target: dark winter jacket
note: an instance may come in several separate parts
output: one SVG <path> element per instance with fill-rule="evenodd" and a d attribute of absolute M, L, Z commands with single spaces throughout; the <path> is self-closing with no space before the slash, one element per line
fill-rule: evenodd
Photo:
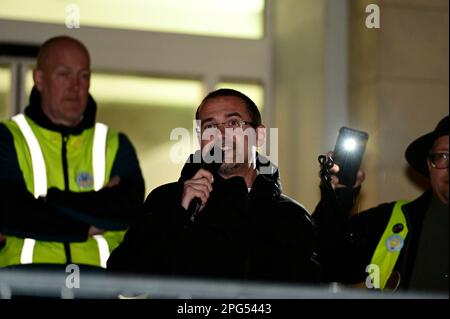
<path fill-rule="evenodd" d="M 187 277 L 222 278 L 241 280 L 253 280 L 295 282 L 319 282 L 319 267 L 315 250 L 316 236 L 315 227 L 311 221 L 309 215 L 302 206 L 281 193 L 278 171 L 271 175 L 262 174 L 258 175 L 249 193 L 244 178 L 238 177 L 224 179 L 215 173 L 212 192 L 205 207 L 192 224 L 189 214 L 181 205 L 181 199 L 184 181 L 192 178 L 199 168 L 199 164 L 186 164 L 179 181 L 161 186 L 153 191 L 148 197 L 145 203 L 146 215 L 129 229 L 122 244 L 112 253 L 108 263 L 108 268 L 113 271 Z"/>

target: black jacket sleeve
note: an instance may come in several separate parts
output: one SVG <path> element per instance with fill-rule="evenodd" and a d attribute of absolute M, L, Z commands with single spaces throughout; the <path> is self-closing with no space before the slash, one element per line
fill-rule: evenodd
<path fill-rule="evenodd" d="M 89 224 L 61 214 L 49 206 L 42 197 L 35 199 L 33 195 L 25 190 L 23 186 L 10 182 L 0 181 L 0 191 L 5 200 L 2 200 L 0 212 L 0 232 L 9 235 L 20 237 L 29 237 L 40 240 L 53 241 L 83 241 L 87 239 L 88 234 Z"/>
<path fill-rule="evenodd" d="M 0 232 L 13 236 L 26 237 L 30 237 L 42 240 L 53 240 L 82 241 L 86 239 L 88 231 L 89 225 L 85 223 L 64 215 L 60 214 L 49 206 L 43 198 L 35 199 L 33 195 L 27 191 L 23 177 L 18 163 L 17 156 L 14 146 L 13 137 L 5 125 L 0 124 Z"/>
<path fill-rule="evenodd" d="M 270 224 L 266 223 L 257 228 L 256 233 L 262 232 L 255 237 L 265 242 L 255 243 L 252 248 L 252 263 L 256 266 L 252 270 L 252 275 L 255 280 L 260 280 L 276 282 L 295 283 L 318 283 L 321 279 L 321 268 L 317 253 L 317 230 L 307 211 L 297 204 L 292 202 L 288 197 L 282 195 L 277 205 L 271 208 L 266 205 L 258 207 L 257 212 L 261 212 L 265 209 L 269 208 L 268 214 L 273 215 Z M 268 236 L 263 234 L 267 232 Z"/>
<path fill-rule="evenodd" d="M 317 226 L 319 237 L 318 235 L 319 254 L 322 267 L 323 277 L 324 281 L 331 282 L 335 281 L 340 282 L 344 281 L 344 274 L 354 262 L 352 260 L 352 249 L 349 243 L 350 239 L 348 235 L 350 226 L 349 221 L 354 201 L 360 189 L 353 189 L 346 187 L 334 190 L 329 186 L 321 184 L 321 199 L 313 213 L 312 217 Z"/>
<path fill-rule="evenodd" d="M 346 188 L 337 188 L 334 193 L 330 193 L 329 189 L 322 188 L 322 197 L 313 215 L 313 218 L 317 225 L 319 230 L 319 237 L 320 255 L 324 272 L 324 277 L 326 281 L 331 281 L 347 283 L 356 283 L 363 282 L 367 275 L 365 269 L 370 263 L 372 256 L 385 228 L 394 204 L 395 203 L 385 203 L 370 209 L 351 215 L 351 210 L 355 199 L 359 192 L 359 189 Z"/>
<path fill-rule="evenodd" d="M 54 188 L 49 189 L 47 196 L 48 203 L 57 210 L 67 215 L 102 229 L 115 230 L 127 229 L 129 223 L 142 213 L 142 207 L 145 189 L 144 182 L 135 151 L 131 143 L 125 135 L 119 134 L 119 148 L 111 172 L 111 179 L 115 176 L 119 177 L 120 181 L 118 185 L 111 187 L 106 187 L 98 191 L 82 192 L 72 192 L 64 191 Z"/>

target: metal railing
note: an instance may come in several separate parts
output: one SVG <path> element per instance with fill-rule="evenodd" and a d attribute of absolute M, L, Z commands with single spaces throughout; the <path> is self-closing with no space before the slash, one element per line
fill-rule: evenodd
<path fill-rule="evenodd" d="M 69 272 L 58 270 L 46 270 L 2 269 L 0 273 L 0 298 L 7 299 L 17 296 L 71 299 L 163 299 L 240 299 L 244 298 L 255 299 L 417 299 L 449 299 L 448 294 L 403 293 L 399 292 L 393 293 L 346 288 L 337 284 L 312 286 L 279 284 L 217 280 L 153 277 L 121 276 L 111 274 L 107 272 Z"/>

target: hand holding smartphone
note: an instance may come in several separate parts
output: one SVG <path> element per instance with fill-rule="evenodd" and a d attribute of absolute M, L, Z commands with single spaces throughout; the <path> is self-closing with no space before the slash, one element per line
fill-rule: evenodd
<path fill-rule="evenodd" d="M 365 150 L 368 138 L 368 133 L 350 128 L 341 126 L 334 150 L 333 160 L 339 167 L 339 172 L 336 174 L 339 179 L 339 184 L 342 184 L 351 187 L 355 184 L 357 173 L 360 167 Z"/>

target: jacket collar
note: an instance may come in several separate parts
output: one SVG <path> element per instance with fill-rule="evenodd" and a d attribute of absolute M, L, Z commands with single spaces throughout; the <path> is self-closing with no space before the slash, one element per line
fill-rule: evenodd
<path fill-rule="evenodd" d="M 405 216 L 410 226 L 416 229 L 420 226 L 431 202 L 432 196 L 432 192 L 431 188 L 426 191 L 419 197 L 413 201 L 405 205 L 403 211 L 405 212 Z"/>
<path fill-rule="evenodd" d="M 278 197 L 281 195 L 282 191 L 278 168 L 267 159 L 259 154 L 257 154 L 256 167 L 259 173 L 254 182 L 250 194 L 253 196 L 265 196 Z M 193 159 L 197 158 L 199 150 L 195 154 L 191 154 L 188 160 L 182 169 L 180 179 L 179 177 L 179 182 L 183 182 L 193 177 L 200 168 L 205 168 L 205 163 L 194 163 Z M 226 184 L 236 182 L 237 180 L 241 180 L 242 184 L 245 184 L 243 177 L 233 177 L 229 179 L 225 179 L 215 172 L 213 172 L 215 182 L 222 184 Z"/>
<path fill-rule="evenodd" d="M 423 220 L 426 213 L 431 202 L 432 196 L 432 190 L 430 188 L 419 197 L 413 201 L 403 206 L 403 210 L 408 225 L 409 231 L 407 240 L 406 249 L 403 249 L 401 257 L 403 261 L 400 264 L 400 273 L 403 278 L 401 282 L 401 286 L 408 289 L 411 278 L 413 267 L 409 266 L 414 264 L 420 240 Z"/>
<path fill-rule="evenodd" d="M 95 124 L 96 111 L 97 109 L 96 103 L 90 94 L 88 98 L 88 104 L 84 113 L 82 121 L 78 125 L 74 127 L 69 127 L 62 125 L 55 124 L 43 113 L 41 105 L 41 95 L 34 85 L 30 95 L 30 100 L 28 105 L 25 110 L 25 114 L 40 126 L 46 129 L 63 133 L 76 135 L 81 134 L 83 130 L 93 127 Z"/>

